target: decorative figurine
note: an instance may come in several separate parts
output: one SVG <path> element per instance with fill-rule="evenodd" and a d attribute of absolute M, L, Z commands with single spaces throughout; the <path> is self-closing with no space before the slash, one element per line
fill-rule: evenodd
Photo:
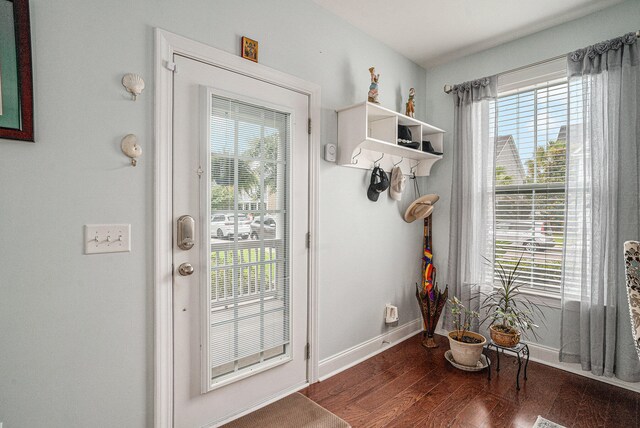
<path fill-rule="evenodd" d="M 422 284 L 416 284 L 416 297 L 419 303 L 423 319 L 423 327 L 424 325 L 422 345 L 427 348 L 434 348 L 439 346 L 434 339 L 434 333 L 442 311 L 447 301 L 448 295 L 448 286 L 442 291 L 438 286 L 436 282 L 436 269 L 432 261 L 432 218 L 430 215 L 424 219 L 424 235 L 423 248 L 422 269 L 423 273 Z"/>
<path fill-rule="evenodd" d="M 368 101 L 374 103 L 379 104 L 378 97 L 378 88 L 379 74 L 375 75 L 375 68 L 370 66 L 369 70 L 371 77 L 371 83 L 369 88 L 368 97 Z"/>
<path fill-rule="evenodd" d="M 409 96 L 408 100 L 406 104 L 406 110 L 405 115 L 409 117 L 415 117 L 415 111 L 414 102 L 415 90 L 414 88 L 410 88 L 409 92 Z"/>

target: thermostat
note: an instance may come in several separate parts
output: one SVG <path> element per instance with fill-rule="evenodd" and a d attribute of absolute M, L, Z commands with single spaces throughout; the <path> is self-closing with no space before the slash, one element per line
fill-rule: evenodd
<path fill-rule="evenodd" d="M 326 161 L 331 162 L 335 162 L 336 160 L 337 153 L 337 149 L 336 145 L 332 143 L 329 143 L 325 145 L 324 150 L 324 157 Z"/>

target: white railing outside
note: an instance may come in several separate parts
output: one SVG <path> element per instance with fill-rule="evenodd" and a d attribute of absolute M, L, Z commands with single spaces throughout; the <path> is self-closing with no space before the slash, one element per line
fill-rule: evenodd
<path fill-rule="evenodd" d="M 211 300 L 212 308 L 249 301 L 260 297 L 264 298 L 276 295 L 278 290 L 278 284 L 282 284 L 284 277 L 284 247 L 281 239 L 250 240 L 228 241 L 212 240 L 211 247 Z"/>

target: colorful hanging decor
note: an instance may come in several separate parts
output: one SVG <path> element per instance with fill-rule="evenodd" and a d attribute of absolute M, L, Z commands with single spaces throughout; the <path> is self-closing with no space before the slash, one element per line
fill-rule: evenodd
<path fill-rule="evenodd" d="M 431 216 L 424 218 L 424 235 L 423 248 L 422 269 L 423 275 L 422 280 L 422 284 L 416 284 L 416 297 L 419 303 L 423 319 L 423 323 L 424 327 L 422 345 L 428 348 L 439 347 L 433 338 L 436 326 L 440 317 L 443 308 L 447 301 L 448 295 L 448 287 L 442 292 L 438 287 L 436 280 L 436 268 L 432 262 L 433 255 L 432 251 L 431 228 L 432 230 Z"/>

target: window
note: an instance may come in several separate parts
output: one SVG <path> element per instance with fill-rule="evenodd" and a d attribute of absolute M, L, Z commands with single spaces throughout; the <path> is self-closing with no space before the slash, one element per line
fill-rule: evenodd
<path fill-rule="evenodd" d="M 533 291 L 555 294 L 560 292 L 565 222 L 566 143 L 569 124 L 568 89 L 563 59 L 516 72 L 499 79 L 499 90 L 498 99 L 492 107 L 491 118 L 495 141 L 495 196 L 494 200 L 495 224 L 495 261 L 506 267 L 515 265 L 521 257 L 520 280 L 525 286 Z"/>
<path fill-rule="evenodd" d="M 209 123 L 211 162 L 211 182 L 208 190 L 211 196 L 211 240 L 209 301 L 211 311 L 209 321 L 210 349 L 208 365 L 210 372 L 210 389 L 217 387 L 268 366 L 288 361 L 291 357 L 290 336 L 289 231 L 289 184 L 286 179 L 289 169 L 290 127 L 290 114 L 214 95 L 211 99 L 211 115 Z M 274 226 L 276 221 L 279 228 L 267 227 L 267 221 Z"/>

